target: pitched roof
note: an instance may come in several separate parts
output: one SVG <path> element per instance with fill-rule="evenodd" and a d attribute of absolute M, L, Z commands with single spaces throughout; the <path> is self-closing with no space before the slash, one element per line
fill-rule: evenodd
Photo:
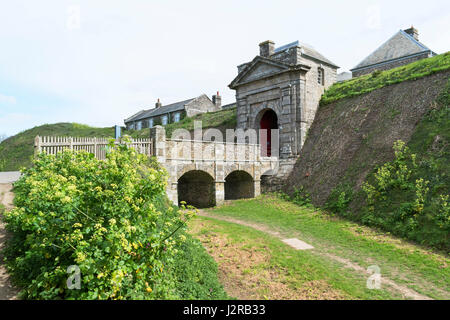
<path fill-rule="evenodd" d="M 388 61 L 398 59 L 404 57 L 429 51 L 432 55 L 436 54 L 423 44 L 407 33 L 402 30 L 400 30 L 395 34 L 356 66 L 352 70 L 358 69 L 374 65 Z"/>
<path fill-rule="evenodd" d="M 313 58 L 322 62 L 324 62 L 333 66 L 337 68 L 339 68 L 339 67 L 321 54 L 308 44 L 302 43 L 297 40 L 297 41 L 290 43 L 274 49 L 274 54 L 281 52 L 293 47 L 299 47 L 302 56 Z"/>
<path fill-rule="evenodd" d="M 194 100 L 198 98 L 198 97 L 194 98 L 193 98 L 178 102 L 167 105 L 164 105 L 158 108 L 154 108 L 146 110 L 144 110 L 138 113 L 134 116 L 125 120 L 125 122 L 135 121 L 165 114 L 177 111 L 184 110 L 185 106 Z"/>
<path fill-rule="evenodd" d="M 271 65 L 279 69 L 279 71 L 266 74 L 271 76 L 279 73 L 284 72 L 291 70 L 301 70 L 308 71 L 310 68 L 310 66 L 300 64 L 296 65 L 292 65 L 278 60 L 279 59 L 272 59 L 270 55 L 270 57 L 256 56 L 253 60 L 245 65 L 234 79 L 229 85 L 229 88 L 235 89 L 237 85 L 248 82 L 248 80 L 243 80 L 249 73 L 250 75 L 255 68 L 262 64 Z"/>

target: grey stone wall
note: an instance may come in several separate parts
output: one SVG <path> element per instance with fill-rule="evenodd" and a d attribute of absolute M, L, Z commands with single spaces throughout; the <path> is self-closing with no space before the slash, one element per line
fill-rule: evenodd
<path fill-rule="evenodd" d="M 272 109 L 277 114 L 279 131 L 279 154 L 281 158 L 297 157 L 300 153 L 307 131 L 312 123 L 321 97 L 325 89 L 332 85 L 336 80 L 337 68 L 326 63 L 302 55 L 300 46 L 291 48 L 275 53 L 269 57 L 269 61 L 262 59 L 260 63 L 254 62 L 241 65 L 237 68 L 244 74 L 237 84 L 229 85 L 236 90 L 237 110 L 237 128 L 258 130 L 261 117 L 263 112 L 268 109 Z M 318 83 L 318 67 L 324 71 L 324 84 Z M 269 63 L 271 61 L 284 63 L 279 66 Z"/>

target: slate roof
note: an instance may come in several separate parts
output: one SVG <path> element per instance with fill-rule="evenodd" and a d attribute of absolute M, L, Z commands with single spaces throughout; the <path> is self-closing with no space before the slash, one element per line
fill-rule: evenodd
<path fill-rule="evenodd" d="M 325 57 L 317 51 L 311 46 L 304 43 L 300 43 L 297 39 L 297 41 L 290 43 L 274 49 L 274 54 L 281 52 L 293 47 L 299 47 L 302 56 L 314 58 L 315 59 L 324 62 L 333 66 L 337 68 L 339 68 L 337 65 Z"/>
<path fill-rule="evenodd" d="M 430 52 L 433 56 L 436 54 L 423 44 L 414 38 L 414 37 L 402 30 L 400 30 L 367 57 L 363 60 L 350 71 L 353 71 L 362 68 L 372 66 L 388 61 L 390 61 L 409 56 L 426 52 Z"/>
<path fill-rule="evenodd" d="M 145 119 L 177 111 L 184 110 L 186 105 L 194 100 L 198 98 L 199 97 L 197 97 L 186 100 L 167 105 L 164 105 L 158 108 L 154 108 L 142 111 L 137 113 L 136 115 L 129 118 L 124 121 L 126 122 L 136 121 L 138 120 Z"/>

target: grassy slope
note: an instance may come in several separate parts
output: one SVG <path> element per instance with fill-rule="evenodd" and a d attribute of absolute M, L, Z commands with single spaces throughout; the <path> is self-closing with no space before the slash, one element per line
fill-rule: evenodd
<path fill-rule="evenodd" d="M 236 108 L 231 109 L 223 110 L 219 111 L 206 113 L 197 115 L 192 117 L 187 117 L 177 123 L 172 123 L 166 126 L 166 136 L 170 138 L 174 130 L 179 129 L 185 129 L 189 131 L 194 130 L 194 121 L 202 121 L 202 129 L 212 128 L 216 128 L 222 131 L 224 135 L 226 129 L 234 129 L 236 125 Z M 144 138 L 149 137 L 149 128 L 137 131 L 130 131 L 130 135 L 135 138 Z"/>
<path fill-rule="evenodd" d="M 34 139 L 37 135 L 44 136 L 65 136 L 88 137 L 114 137 L 114 127 L 101 128 L 97 128 L 75 123 L 57 123 L 38 126 L 22 132 L 1 142 L 0 145 L 0 171 L 14 171 L 18 170 L 22 167 L 30 166 L 32 157 L 34 152 Z M 182 128 L 192 131 L 194 128 L 194 120 L 202 121 L 203 129 L 214 127 L 220 129 L 225 135 L 225 130 L 229 128 L 235 128 L 236 122 L 236 108 L 220 111 L 197 115 L 191 118 L 186 118 L 179 122 L 167 125 L 166 130 L 168 138 L 175 129 Z M 149 138 L 149 128 L 137 131 L 123 131 L 122 134 L 128 134 L 135 138 Z"/>
<path fill-rule="evenodd" d="M 34 140 L 37 135 L 44 136 L 67 136 L 90 137 L 114 137 L 114 128 L 96 128 L 85 125 L 74 123 L 58 123 L 56 124 L 47 124 L 24 131 L 3 141 L 0 145 L 0 171 L 14 171 L 20 169 L 20 167 L 26 167 L 30 165 L 34 150 Z"/>
<path fill-rule="evenodd" d="M 417 61 L 413 63 L 393 69 L 374 73 L 366 75 L 335 84 L 327 90 L 321 99 L 321 105 L 329 104 L 334 101 L 359 95 L 365 93 L 393 84 L 409 80 L 415 80 L 422 77 L 433 74 L 437 72 L 446 70 L 450 68 L 450 52 L 449 52 L 430 58 Z"/>
<path fill-rule="evenodd" d="M 271 195 L 265 195 L 256 199 L 236 201 L 232 204 L 208 210 L 213 214 L 232 217 L 269 226 L 287 237 L 296 237 L 313 245 L 316 249 L 309 251 L 294 251 L 287 248 L 277 239 L 257 232 L 245 227 L 227 226 L 231 224 L 214 221 L 214 223 L 222 226 L 222 231 L 242 242 L 249 240 L 250 246 L 254 242 L 268 246 L 273 254 L 269 265 L 282 265 L 293 279 L 289 280 L 293 283 L 305 278 L 325 280 L 334 288 L 353 298 L 372 299 L 396 297 L 386 290 L 369 290 L 364 286 L 368 275 L 359 275 L 326 258 L 322 253 L 332 253 L 358 264 L 365 269 L 374 264 L 380 266 L 382 275 L 430 297 L 441 299 L 450 297 L 450 270 L 447 266 L 450 261 L 447 256 L 425 250 L 420 247 L 386 235 L 364 226 L 331 216 L 317 210 L 298 206 Z"/>
<path fill-rule="evenodd" d="M 438 247 L 445 250 L 450 251 L 450 239 L 449 230 L 437 226 L 433 219 L 436 214 L 440 209 L 437 205 L 441 195 L 450 195 L 450 150 L 449 146 L 450 140 L 450 78 L 446 87 L 437 100 L 435 108 L 431 110 L 421 119 L 408 143 L 411 152 L 417 155 L 417 168 L 412 170 L 412 174 L 409 180 L 412 183 L 420 178 L 429 181 L 429 192 L 425 201 L 421 219 L 420 230 L 413 232 L 404 231 L 402 223 L 385 223 L 381 227 L 386 230 L 405 236 L 418 242 Z M 386 200 L 375 205 L 376 216 L 381 216 L 384 220 L 407 204 L 413 202 L 416 197 L 415 190 L 397 188 L 389 189 L 388 196 Z M 368 180 L 373 183 L 373 174 L 368 176 Z M 411 161 L 408 162 L 409 168 L 413 168 Z M 367 208 L 363 206 L 362 211 Z"/>
<path fill-rule="evenodd" d="M 363 181 L 373 179 L 371 174 L 379 166 L 393 158 L 392 145 L 394 140 L 401 139 L 407 142 L 412 152 L 417 154 L 419 160 L 419 168 L 412 173 L 411 181 L 421 178 L 430 181 L 431 191 L 425 209 L 426 214 L 432 216 L 436 210 L 432 205 L 441 194 L 448 194 L 450 189 L 449 169 L 450 155 L 449 149 L 450 137 L 450 83 L 448 77 L 450 66 L 450 52 L 435 57 L 418 61 L 412 64 L 335 84 L 323 95 L 319 109 L 303 150 L 306 154 L 299 161 L 296 169 L 296 186 L 306 186 L 316 204 L 320 205 L 337 203 L 339 195 L 344 191 L 348 194 L 353 192 L 349 206 L 353 218 L 360 219 L 361 213 L 365 211 L 365 195 L 360 188 Z M 384 229 L 417 241 L 442 248 L 449 245 L 445 230 L 437 230 L 433 224 L 422 225 L 419 232 L 407 235 L 396 226 L 387 223 Z M 388 199 L 377 207 L 378 213 L 387 216 L 408 202 L 414 201 L 415 192 L 402 190 L 390 190 Z M 303 178 L 305 171 L 312 170 L 309 179 Z M 335 137 L 335 132 L 342 133 Z M 336 146 L 343 146 L 339 150 Z"/>

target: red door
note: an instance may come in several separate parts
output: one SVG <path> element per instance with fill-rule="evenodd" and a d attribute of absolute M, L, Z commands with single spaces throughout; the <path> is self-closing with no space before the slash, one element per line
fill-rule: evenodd
<path fill-rule="evenodd" d="M 276 129 L 278 128 L 277 119 L 276 113 L 272 110 L 267 110 L 263 115 L 260 121 L 260 129 L 267 130 L 266 133 L 267 131 L 266 137 L 262 136 L 260 141 L 262 150 L 261 149 L 263 157 L 264 156 L 271 156 L 271 129 Z M 266 140 L 265 142 L 262 140 Z"/>

